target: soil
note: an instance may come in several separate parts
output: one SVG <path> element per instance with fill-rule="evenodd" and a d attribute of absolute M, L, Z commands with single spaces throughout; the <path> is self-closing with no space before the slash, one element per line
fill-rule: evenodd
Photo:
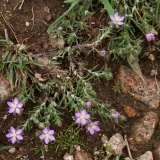
<path fill-rule="evenodd" d="M 49 24 L 55 20 L 58 17 L 66 10 L 68 6 L 64 4 L 62 0 L 37 0 L 31 0 L 25 1 L 23 5 L 21 10 L 19 10 L 20 3 L 16 0 L 9 1 L 1 0 L 0 3 L 0 10 L 1 14 L 0 19 L 0 39 L 5 39 L 4 31 L 5 27 L 7 29 L 9 38 L 13 43 L 21 43 L 25 44 L 29 46 L 28 51 L 34 54 L 48 51 L 50 46 L 49 45 L 49 37 L 46 31 L 47 31 Z M 123 115 L 127 117 L 127 121 L 117 124 L 111 122 L 103 123 L 103 121 L 100 121 L 101 132 L 91 136 L 84 130 L 80 132 L 80 139 L 84 145 L 80 147 L 93 156 L 94 150 L 102 149 L 101 137 L 103 133 L 109 137 L 116 133 L 120 133 L 123 135 L 130 135 L 130 130 L 137 118 L 137 117 L 128 118 L 123 108 L 124 105 L 132 107 L 138 109 L 141 118 L 146 108 L 144 104 L 138 101 L 135 101 L 131 95 L 120 92 L 120 93 L 114 91 L 115 83 L 115 76 L 113 80 L 109 81 L 102 80 L 94 82 L 94 89 L 96 92 L 98 100 L 99 99 L 104 103 L 108 103 Z M 14 145 L 18 151 L 14 154 L 10 154 L 7 149 L 0 152 L 0 159 L 4 160 L 19 159 L 23 157 L 23 159 L 35 160 L 40 159 L 41 153 L 35 154 L 34 148 L 41 145 L 39 141 L 35 136 L 36 126 L 33 126 L 33 129 L 29 132 L 25 133 L 24 141 Z M 160 58 L 157 49 L 149 47 L 147 43 L 145 43 L 142 53 L 140 56 L 140 61 L 139 61 L 142 72 L 146 77 L 150 77 L 150 73 L 154 68 L 158 68 L 160 63 Z M 4 136 L 11 125 L 18 126 L 21 121 L 25 120 L 25 117 L 21 117 L 9 115 L 5 120 L 4 116 L 7 112 L 7 107 L 0 111 L 0 147 L 7 146 L 11 146 Z M 154 134 L 144 149 L 137 152 L 132 153 L 133 157 L 137 157 L 144 153 L 144 151 L 150 150 L 153 151 L 158 144 L 160 137 L 160 128 L 158 125 Z M 54 151 L 56 148 L 49 148 L 49 151 L 45 153 L 45 160 L 62 160 L 63 155 L 70 149 L 62 150 L 61 151 L 61 147 L 56 155 Z M 122 64 L 129 67 L 126 61 L 120 59 L 118 60 L 112 60 L 112 56 L 109 62 L 107 62 L 109 67 L 111 69 L 114 76 L 116 75 L 119 69 Z M 82 56 L 82 60 L 90 64 L 90 67 L 95 66 L 99 64 L 100 67 L 105 65 L 105 61 L 103 58 L 97 57 L 96 58 L 94 54 L 93 57 L 88 57 Z M 68 117 L 65 117 L 62 128 L 56 127 L 56 137 L 58 136 L 58 132 L 66 129 L 67 126 L 70 125 L 72 120 L 68 114 Z M 152 53 L 157 59 L 153 62 L 146 56 L 144 56 L 146 52 Z M 127 157 L 128 155 L 127 150 L 124 150 L 122 157 Z M 33 104 L 27 104 L 28 110 L 31 109 Z M 157 109 L 158 114 L 160 117 L 160 110 Z M 99 160 L 103 159 L 99 155 Z M 26 26 L 28 22 L 30 26 Z M 158 80 L 160 75 L 157 75 Z"/>

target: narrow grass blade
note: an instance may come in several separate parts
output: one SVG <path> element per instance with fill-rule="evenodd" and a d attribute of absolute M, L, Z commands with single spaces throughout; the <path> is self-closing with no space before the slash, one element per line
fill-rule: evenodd
<path fill-rule="evenodd" d="M 127 60 L 129 64 L 132 68 L 142 80 L 144 80 L 140 67 L 138 62 L 138 58 L 133 56 L 131 53 L 127 58 Z"/>
<path fill-rule="evenodd" d="M 74 7 L 76 5 L 80 2 L 80 0 L 76 0 L 74 1 L 73 1 L 70 7 L 67 11 L 62 14 L 64 15 L 62 15 L 55 21 L 50 25 L 47 31 L 48 34 L 50 34 L 54 28 L 60 24 L 61 21 L 62 23 L 62 20 Z"/>
<path fill-rule="evenodd" d="M 101 0 L 101 1 L 104 5 L 104 7 L 107 11 L 109 15 L 114 15 L 114 11 L 111 5 L 108 0 Z"/>

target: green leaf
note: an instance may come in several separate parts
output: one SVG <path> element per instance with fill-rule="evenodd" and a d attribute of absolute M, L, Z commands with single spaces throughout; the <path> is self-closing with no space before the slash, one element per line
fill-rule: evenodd
<path fill-rule="evenodd" d="M 114 10 L 111 5 L 109 1 L 107 0 L 101 0 L 101 1 L 104 5 L 104 7 L 107 11 L 109 15 L 114 15 Z"/>
<path fill-rule="evenodd" d="M 81 0 L 74 0 L 71 5 L 69 9 L 65 12 L 62 14 L 64 15 L 62 15 L 55 21 L 50 25 L 47 31 L 48 34 L 51 34 L 52 30 L 56 27 L 61 23 L 63 18 L 73 9 L 71 8 L 75 8 L 73 7 L 78 4 L 80 1 Z"/>
<path fill-rule="evenodd" d="M 1 39 L 0 40 L 0 46 L 5 46 L 8 42 L 9 44 L 9 40 Z"/>
<path fill-rule="evenodd" d="M 157 21 L 159 11 L 160 1 L 158 0 L 156 0 L 156 23 Z"/>
<path fill-rule="evenodd" d="M 7 150 L 15 147 L 13 146 L 2 146 L 1 148 L 0 146 L 0 151 Z"/>
<path fill-rule="evenodd" d="M 138 58 L 134 56 L 131 54 L 128 56 L 127 55 L 127 60 L 129 64 L 132 68 L 142 80 L 144 80 L 140 67 L 139 68 Z"/>

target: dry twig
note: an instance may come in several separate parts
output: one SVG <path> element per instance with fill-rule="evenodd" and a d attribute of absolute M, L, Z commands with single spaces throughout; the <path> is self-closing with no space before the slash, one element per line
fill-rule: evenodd
<path fill-rule="evenodd" d="M 22 0 L 22 1 L 19 7 L 19 9 L 20 11 L 23 5 L 24 1 L 25 0 Z"/>
<path fill-rule="evenodd" d="M 1 12 L 1 15 L 3 19 L 12 32 L 18 44 L 19 42 L 19 41 L 16 36 L 15 33 L 12 28 L 9 22 L 7 22 L 5 18 Z"/>
<path fill-rule="evenodd" d="M 33 25 L 31 31 L 34 27 L 34 11 L 33 10 L 34 6 L 32 6 L 32 19 L 31 20 L 33 21 Z"/>
<path fill-rule="evenodd" d="M 125 141 L 127 146 L 127 150 L 129 155 L 130 160 L 133 160 L 129 146 L 127 139 L 127 135 L 125 135 L 124 138 Z"/>

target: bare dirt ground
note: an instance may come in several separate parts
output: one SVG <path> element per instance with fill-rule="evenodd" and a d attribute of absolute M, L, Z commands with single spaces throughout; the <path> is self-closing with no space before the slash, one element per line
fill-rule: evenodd
<path fill-rule="evenodd" d="M 5 38 L 4 29 L 5 27 L 7 29 L 9 38 L 13 43 L 21 43 L 25 44 L 30 47 L 27 50 L 33 54 L 45 52 L 49 50 L 51 46 L 49 44 L 49 37 L 46 31 L 50 23 L 58 17 L 66 10 L 67 6 L 63 4 L 63 1 L 57 0 L 49 1 L 51 0 L 33 0 L 25 1 L 20 11 L 19 9 L 20 3 L 16 0 L 9 1 L 1 0 L 0 3 L 0 37 L 1 39 Z M 93 156 L 93 152 L 96 148 L 101 149 L 102 147 L 102 143 L 100 139 L 102 134 L 106 134 L 110 138 L 114 133 L 118 133 L 130 135 L 131 129 L 133 125 L 137 118 L 142 117 L 144 112 L 146 112 L 146 106 L 142 103 L 134 99 L 130 94 L 118 93 L 114 91 L 115 85 L 115 77 L 110 81 L 101 80 L 100 82 L 94 82 L 94 89 L 96 92 L 98 99 L 102 100 L 102 103 L 108 103 L 115 107 L 123 116 L 124 114 L 127 118 L 127 121 L 119 124 L 111 123 L 112 122 L 106 123 L 101 122 L 100 124 L 101 132 L 91 136 L 84 131 L 80 131 L 80 138 L 84 145 L 82 148 Z M 29 160 L 33 160 L 40 159 L 40 153 L 36 154 L 31 149 L 36 148 L 34 147 L 40 145 L 39 140 L 35 136 L 36 127 L 29 132 L 25 135 L 24 140 L 16 145 L 17 152 L 15 154 L 11 154 L 6 150 L 0 153 L 0 159 L 5 160 L 18 159 L 27 157 Z M 149 50 L 149 46 L 146 47 L 147 44 L 144 44 L 145 47 L 140 57 L 140 65 L 142 72 L 146 77 L 150 77 L 151 70 L 160 65 L 160 56 L 158 56 L 158 51 L 154 47 L 150 52 Z M 14 117 L 10 115 L 4 120 L 3 116 L 7 113 L 7 108 L 3 108 L 0 113 L 0 147 L 5 146 L 10 146 L 11 144 L 4 137 L 9 127 L 13 124 L 20 124 L 18 123 L 26 118 L 24 117 Z M 134 158 L 144 153 L 144 151 L 150 150 L 153 151 L 159 143 L 160 135 L 160 128 L 158 124 L 154 133 L 151 139 L 142 150 L 137 151 L 132 153 Z M 46 152 L 45 159 L 48 160 L 61 160 L 63 156 L 68 150 L 59 150 L 57 154 L 54 153 L 55 147 Z M 123 65 L 128 66 L 127 62 L 120 60 L 108 61 L 108 65 L 111 69 L 114 76 L 118 73 L 120 66 Z M 83 55 L 81 59 L 85 62 L 89 63 L 90 67 L 94 66 L 98 64 L 101 66 L 105 65 L 105 61 L 95 56 L 91 57 L 86 57 Z M 130 114 L 124 109 L 126 105 L 127 106 L 134 108 L 139 112 L 138 116 L 133 117 L 129 117 L 126 113 Z M 56 132 L 63 130 L 73 120 L 67 116 L 63 122 L 64 123 L 62 128 L 57 128 Z M 156 57 L 156 62 L 152 63 L 148 57 L 142 57 L 148 51 Z M 33 104 L 32 103 L 25 106 L 28 110 L 32 108 Z M 124 150 L 123 157 L 127 157 L 127 150 Z M 157 109 L 156 111 L 160 118 L 160 111 Z M 99 156 L 99 160 L 101 160 L 101 156 Z M 157 75 L 158 80 L 160 75 Z M 55 134 L 58 136 L 58 133 Z"/>

